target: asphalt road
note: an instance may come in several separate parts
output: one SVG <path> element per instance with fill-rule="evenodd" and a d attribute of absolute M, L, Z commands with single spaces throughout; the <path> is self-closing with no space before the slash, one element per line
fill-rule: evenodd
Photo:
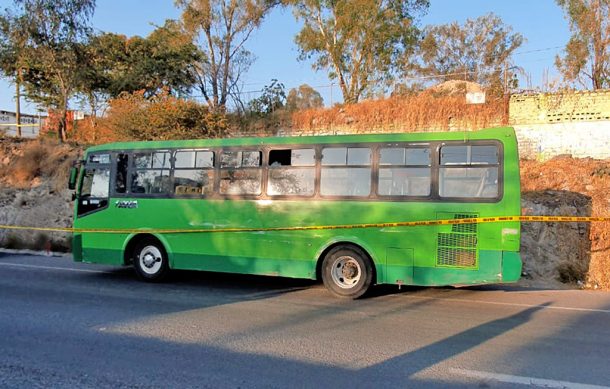
<path fill-rule="evenodd" d="M 131 270 L 73 263 L 69 258 L 53 258 L 0 253 L 0 388 L 76 387 L 80 388 L 169 387 L 305 387 L 443 387 L 507 388 L 532 386 L 590 388 L 610 385 L 610 293 L 567 290 L 540 290 L 503 286 L 463 288 L 376 288 L 370 297 L 356 301 L 336 300 L 321 286 L 305 280 L 182 272 L 165 284 L 148 284 L 137 281 Z"/>

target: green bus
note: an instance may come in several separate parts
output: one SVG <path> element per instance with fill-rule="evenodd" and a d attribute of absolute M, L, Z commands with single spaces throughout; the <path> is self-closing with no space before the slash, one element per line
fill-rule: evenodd
<path fill-rule="evenodd" d="M 449 132 L 190 140 L 112 143 L 88 148 L 78 170 L 71 173 L 71 188 L 76 190 L 74 227 L 73 250 L 74 261 L 115 265 L 133 265 L 139 278 L 153 282 L 163 279 L 171 269 L 181 269 L 319 279 L 336 296 L 359 298 L 374 284 L 422 285 L 460 285 L 515 282 L 521 275 L 520 222 L 475 223 L 446 225 L 374 226 L 383 223 L 520 215 L 520 178 L 516 135 L 512 128 L 495 128 L 471 132 Z M 122 230 L 109 234 L 99 230 Z"/>

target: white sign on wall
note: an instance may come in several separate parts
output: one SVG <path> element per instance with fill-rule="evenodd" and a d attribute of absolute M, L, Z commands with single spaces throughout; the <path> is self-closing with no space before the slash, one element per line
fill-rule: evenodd
<path fill-rule="evenodd" d="M 484 104 L 485 102 L 486 97 L 485 92 L 468 92 L 470 93 L 466 93 L 466 100 L 467 104 Z"/>

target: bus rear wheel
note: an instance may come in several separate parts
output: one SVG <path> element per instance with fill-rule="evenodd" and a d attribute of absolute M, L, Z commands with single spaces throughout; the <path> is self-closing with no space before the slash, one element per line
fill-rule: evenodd
<path fill-rule="evenodd" d="M 145 281 L 158 282 L 166 278 L 170 270 L 169 267 L 168 256 L 162 244 L 153 239 L 145 239 L 136 244 L 133 253 L 133 263 L 135 271 L 139 278 Z"/>
<path fill-rule="evenodd" d="M 346 245 L 341 245 L 330 250 L 323 260 L 321 272 L 323 282 L 326 288 L 336 296 L 341 297 L 355 299 L 360 297 L 366 293 L 371 285 L 373 280 L 373 269 L 372 264 L 368 256 L 360 249 L 354 246 Z"/>

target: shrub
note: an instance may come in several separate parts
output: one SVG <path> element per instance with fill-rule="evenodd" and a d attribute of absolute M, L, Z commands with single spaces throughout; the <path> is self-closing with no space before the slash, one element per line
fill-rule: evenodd
<path fill-rule="evenodd" d="M 160 140 L 205 138 L 221 136 L 226 133 L 227 125 L 224 113 L 212 112 L 205 106 L 196 102 L 178 98 L 170 95 L 166 92 L 152 98 L 146 98 L 143 91 L 131 94 L 123 93 L 118 98 L 110 100 L 107 114 L 101 118 L 85 120 L 80 125 L 72 138 L 89 143 L 99 143 L 111 141 L 134 140 Z"/>

